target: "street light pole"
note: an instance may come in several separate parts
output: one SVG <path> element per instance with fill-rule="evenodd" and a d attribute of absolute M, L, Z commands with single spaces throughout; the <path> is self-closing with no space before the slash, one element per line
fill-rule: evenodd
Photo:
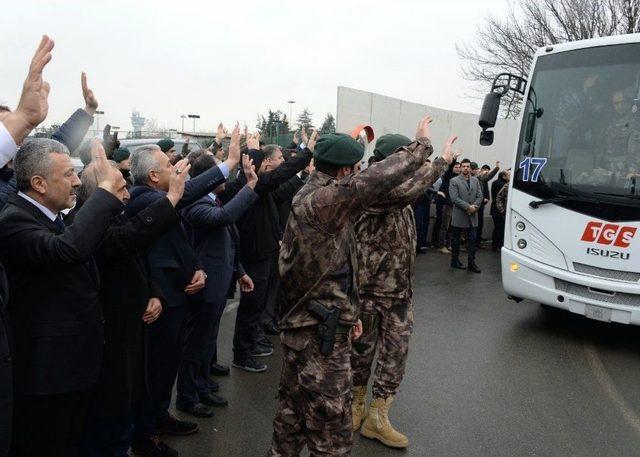
<path fill-rule="evenodd" d="M 104 114 L 104 111 L 97 110 L 95 111 L 96 119 L 96 125 L 97 123 L 96 131 L 97 129 L 96 136 L 100 131 L 99 116 Z"/>
<path fill-rule="evenodd" d="M 289 121 L 290 129 L 293 125 L 292 114 L 293 104 L 295 104 L 295 100 L 290 100 L 287 102 L 290 106 L 290 116 Z"/>
<path fill-rule="evenodd" d="M 193 132 L 195 135 L 195 127 L 196 119 L 199 119 L 200 117 L 200 115 L 196 114 L 189 114 L 188 117 L 193 119 Z"/>

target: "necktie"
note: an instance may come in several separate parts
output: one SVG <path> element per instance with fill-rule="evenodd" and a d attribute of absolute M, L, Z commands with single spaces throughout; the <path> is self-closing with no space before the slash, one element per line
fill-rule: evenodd
<path fill-rule="evenodd" d="M 54 221 L 55 223 L 58 227 L 61 233 L 62 233 L 65 231 L 66 227 L 62 218 L 59 214 Z"/>

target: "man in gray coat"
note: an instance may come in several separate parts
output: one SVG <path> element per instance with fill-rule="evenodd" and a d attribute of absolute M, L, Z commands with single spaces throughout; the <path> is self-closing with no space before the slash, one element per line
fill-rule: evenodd
<path fill-rule="evenodd" d="M 449 192 L 453 207 L 451 226 L 452 230 L 451 237 L 452 258 L 451 267 L 459 269 L 466 269 L 459 259 L 460 241 L 462 233 L 466 232 L 467 237 L 468 263 L 467 269 L 475 273 L 481 272 L 475 262 L 476 241 L 478 222 L 478 211 L 483 201 L 483 194 L 481 185 L 478 179 L 471 175 L 471 162 L 465 158 L 461 163 L 461 170 L 460 175 L 450 180 Z"/>

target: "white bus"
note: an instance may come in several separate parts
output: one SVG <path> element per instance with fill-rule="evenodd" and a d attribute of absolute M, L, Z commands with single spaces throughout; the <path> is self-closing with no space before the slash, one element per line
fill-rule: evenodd
<path fill-rule="evenodd" d="M 505 224 L 505 242 L 501 252 L 503 286 L 507 294 L 517 301 L 527 299 L 603 321 L 640 325 L 640 34 L 635 34 L 574 42 L 546 47 L 536 52 L 528 80 L 507 74 L 498 75 L 485 101 L 480 119 L 481 144 L 491 144 L 496 119 L 501 96 L 510 91 L 520 92 L 524 99 L 518 143 L 515 147 Z"/>

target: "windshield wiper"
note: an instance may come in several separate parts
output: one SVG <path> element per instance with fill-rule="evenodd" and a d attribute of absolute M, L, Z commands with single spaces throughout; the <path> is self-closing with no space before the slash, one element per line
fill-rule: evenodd
<path fill-rule="evenodd" d="M 550 204 L 567 201 L 575 201 L 591 203 L 600 204 L 599 200 L 595 199 L 592 199 L 577 195 L 558 195 L 552 198 L 535 201 L 531 201 L 528 206 L 533 209 L 537 209 L 542 205 Z"/>

